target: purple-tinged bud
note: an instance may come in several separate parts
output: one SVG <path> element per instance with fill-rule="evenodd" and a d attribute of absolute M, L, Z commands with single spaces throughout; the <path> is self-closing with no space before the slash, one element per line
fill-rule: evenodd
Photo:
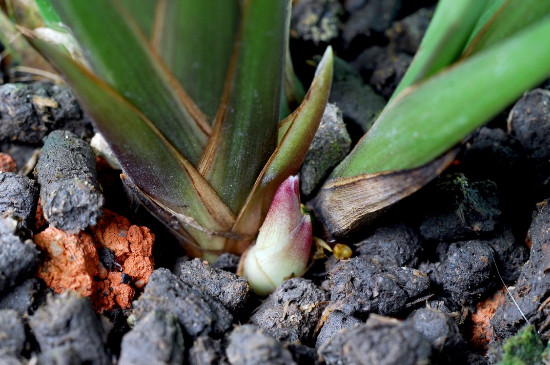
<path fill-rule="evenodd" d="M 303 275 L 306 269 L 312 243 L 312 225 L 309 215 L 302 213 L 299 197 L 299 182 L 297 176 L 290 176 L 281 185 L 275 194 L 271 205 L 260 231 L 255 244 L 245 254 L 242 269 L 242 275 L 247 278 L 252 289 L 260 295 L 266 295 L 272 292 L 276 287 L 289 278 Z"/>

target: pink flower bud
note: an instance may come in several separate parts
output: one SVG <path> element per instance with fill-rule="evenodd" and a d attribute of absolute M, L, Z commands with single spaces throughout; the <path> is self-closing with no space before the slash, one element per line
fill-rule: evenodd
<path fill-rule="evenodd" d="M 280 186 L 274 196 L 273 201 L 258 235 L 255 245 L 251 247 L 245 255 L 242 268 L 242 275 L 247 278 L 253 290 L 262 296 L 268 294 L 284 281 L 289 278 L 303 275 L 306 269 L 312 242 L 312 227 L 311 220 L 308 214 L 302 214 L 299 197 L 299 181 L 297 176 L 290 176 Z"/>

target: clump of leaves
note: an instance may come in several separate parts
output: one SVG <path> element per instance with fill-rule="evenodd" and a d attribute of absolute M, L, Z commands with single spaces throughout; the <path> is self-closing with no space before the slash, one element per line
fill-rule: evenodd
<path fill-rule="evenodd" d="M 57 68 L 72 86 L 120 161 L 127 183 L 148 207 L 186 240 L 190 253 L 212 259 L 223 250 L 240 253 L 254 240 L 278 186 L 299 168 L 321 118 L 330 87 L 333 60 L 329 49 L 323 58 L 307 95 L 295 111 L 279 123 L 279 113 L 299 97 L 287 51 L 290 0 L 110 0 L 36 0 L 23 2 L 25 11 L 15 12 L 29 42 Z M 365 224 L 372 215 L 420 188 L 447 167 L 454 158 L 452 147 L 550 73 L 550 47 L 546 46 L 550 28 L 550 2 L 537 0 L 441 0 L 411 67 L 372 128 L 331 175 L 314 200 L 315 210 L 333 234 L 342 235 Z M 38 17 L 29 8 L 34 3 Z"/>
<path fill-rule="evenodd" d="M 315 209 L 333 235 L 345 235 L 367 223 L 373 215 L 417 190 L 436 176 L 453 161 L 454 155 L 452 149 L 478 127 L 494 116 L 528 90 L 544 80 L 550 73 L 550 48 L 547 39 L 550 29 L 550 2 L 534 0 L 440 0 L 420 47 L 410 67 L 388 103 L 371 128 L 350 153 L 334 170 L 321 189 L 314 202 Z"/>
<path fill-rule="evenodd" d="M 57 68 L 72 87 L 117 157 L 123 170 L 125 183 L 132 188 L 146 206 L 182 237 L 190 254 L 213 260 L 222 250 L 240 253 L 253 241 L 266 214 L 276 189 L 289 176 L 297 172 L 321 119 L 328 98 L 332 75 L 332 51 L 327 49 L 309 91 L 297 109 L 280 122 L 280 110 L 300 97 L 287 52 L 291 0 L 187 0 L 183 1 L 147 0 L 36 0 L 34 10 L 26 1 L 17 19 L 28 41 Z"/>

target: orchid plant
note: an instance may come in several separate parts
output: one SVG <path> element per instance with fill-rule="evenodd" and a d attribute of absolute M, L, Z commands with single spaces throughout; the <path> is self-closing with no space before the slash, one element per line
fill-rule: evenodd
<path fill-rule="evenodd" d="M 286 179 L 298 170 L 321 119 L 330 89 L 333 59 L 330 47 L 325 53 L 305 98 L 293 72 L 288 51 L 290 0 L 70 0 L 5 0 L 8 17 L 19 25 L 16 30 L 6 16 L 0 17 L 0 26 L 9 32 L 18 32 L 60 72 L 77 95 L 114 152 L 123 170 L 123 179 L 147 207 L 182 238 L 190 254 L 214 260 L 223 250 L 241 254 L 254 240 L 267 214 L 266 225 L 260 230 L 257 247 L 251 249 L 243 262 L 243 270 L 260 293 L 269 291 L 286 276 L 303 274 L 308 251 L 304 232 L 311 232 L 311 222 L 297 211 L 296 178 Z M 533 0 L 440 0 L 419 50 L 397 90 L 372 127 L 343 162 L 332 173 L 313 202 L 314 209 L 331 233 L 343 236 L 367 223 L 370 216 L 411 193 L 438 175 L 454 158 L 452 147 L 550 73 L 550 48 L 546 42 L 550 29 L 550 1 Z M 271 273 L 282 265 L 265 258 L 294 261 L 294 254 L 301 257 L 285 272 Z M 281 121 L 279 117 L 298 101 L 300 106 Z M 26 47 L 7 42 L 15 51 Z"/>

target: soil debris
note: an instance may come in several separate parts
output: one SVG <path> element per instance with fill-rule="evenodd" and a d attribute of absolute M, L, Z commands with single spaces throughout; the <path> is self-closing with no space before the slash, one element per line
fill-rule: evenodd
<path fill-rule="evenodd" d="M 222 270 L 233 273 L 236 273 L 240 259 L 240 256 L 233 254 L 225 252 L 220 255 L 217 260 L 213 263 L 213 267 L 217 269 Z"/>
<path fill-rule="evenodd" d="M 220 335 L 231 327 L 233 316 L 221 303 L 202 293 L 196 288 L 190 286 L 168 270 L 162 268 L 154 271 L 143 293 L 138 300 L 133 303 L 135 317 L 139 320 L 152 310 L 161 311 L 173 314 L 178 320 L 186 335 L 195 338 L 201 335 Z"/>
<path fill-rule="evenodd" d="M 40 187 L 40 196 L 45 218 L 53 226 L 71 233 L 77 233 L 89 226 L 95 226 L 101 216 L 104 199 L 97 180 L 96 159 L 90 146 L 71 132 L 58 130 L 49 134 L 44 143 L 43 150 L 35 169 Z"/>
<path fill-rule="evenodd" d="M 489 345 L 496 340 L 496 339 L 492 330 L 490 322 L 494 315 L 498 307 L 504 304 L 507 294 L 506 288 L 502 288 L 494 293 L 491 297 L 485 299 L 477 304 L 475 312 L 471 316 L 471 342 L 474 347 L 481 350 L 486 351 L 489 349 Z"/>
<path fill-rule="evenodd" d="M 414 269 L 403 267 L 383 265 L 375 260 L 364 257 L 356 257 L 349 260 L 339 262 L 329 273 L 331 293 L 330 298 L 331 302 L 329 306 L 330 310 L 337 309 L 348 315 L 355 315 L 360 318 L 370 313 L 376 313 L 382 315 L 396 315 L 402 313 L 410 303 L 427 294 L 431 284 L 426 274 Z"/>
<path fill-rule="evenodd" d="M 0 85 L 0 141 L 16 141 L 22 143 L 39 144 L 52 130 L 64 128 L 73 132 L 81 137 L 92 137 L 92 129 L 90 121 L 84 114 L 71 90 L 66 86 L 43 82 L 38 82 L 27 84 L 8 84 Z"/>
<path fill-rule="evenodd" d="M 83 363 L 87 363 L 95 365 L 111 365 L 110 357 L 105 347 L 105 335 L 99 320 L 93 310 L 89 300 L 74 292 L 70 291 L 60 295 L 52 295 L 48 297 L 46 305 L 41 306 L 30 319 L 29 323 L 42 352 L 58 351 L 62 348 L 66 348 L 63 352 L 65 358 L 75 357 Z"/>
<path fill-rule="evenodd" d="M 120 365 L 143 365 L 156 364 L 179 365 L 183 363 L 184 345 L 183 335 L 177 319 L 173 315 L 157 311 L 152 311 L 139 321 L 134 328 L 123 337 L 120 356 L 118 363 Z"/>
<path fill-rule="evenodd" d="M 237 313 L 242 309 L 247 302 L 250 295 L 250 288 L 248 282 L 243 278 L 231 273 L 217 269 L 203 260 L 197 258 L 193 260 L 180 263 L 173 272 L 186 284 L 193 287 L 202 293 L 210 296 L 221 302 L 228 310 Z"/>
<path fill-rule="evenodd" d="M 371 315 L 366 323 L 350 329 L 345 329 L 332 337 L 320 347 L 319 352 L 323 357 L 327 365 L 345 364 L 350 365 L 391 365 L 395 364 L 412 365 L 429 363 L 432 351 L 429 341 L 415 330 L 412 321 L 401 321 L 375 315 Z"/>
<path fill-rule="evenodd" d="M 38 250 L 31 240 L 22 241 L 21 238 L 15 235 L 17 223 L 14 219 L 8 218 L 0 218 L 0 296 L 3 296 L 8 289 L 20 282 L 32 273 L 38 262 Z"/>
<path fill-rule="evenodd" d="M 5 153 L 0 153 L 0 172 L 10 172 L 15 173 L 17 170 L 17 164 L 15 160 L 9 155 Z"/>
<path fill-rule="evenodd" d="M 258 307 L 250 319 L 250 322 L 254 324 L 279 341 L 296 342 L 308 345 L 313 345 L 315 340 L 315 330 L 320 319 L 324 309 L 328 302 L 328 295 L 311 281 L 303 278 L 292 278 L 281 285 Z"/>
<path fill-rule="evenodd" d="M 283 347 L 283 344 L 266 334 L 261 329 L 249 324 L 236 327 L 228 337 L 229 343 L 226 352 L 229 363 L 235 365 L 262 365 L 266 364 L 281 365 L 296 365 L 289 350 Z"/>
<path fill-rule="evenodd" d="M 501 213 L 498 207 L 499 203 L 496 184 L 489 180 L 479 181 L 472 181 L 462 174 L 447 174 L 437 181 L 431 194 L 427 208 L 428 212 L 424 216 L 419 228 L 421 236 L 425 241 L 438 242 L 444 241 L 448 242 L 478 238 L 483 235 L 487 236 L 493 233 L 500 223 L 500 217 Z"/>
<path fill-rule="evenodd" d="M 10 216 L 17 219 L 21 227 L 30 228 L 30 222 L 34 217 L 38 196 L 38 188 L 35 181 L 23 176 L 17 175 L 11 172 L 0 172 L 0 215 Z"/>

